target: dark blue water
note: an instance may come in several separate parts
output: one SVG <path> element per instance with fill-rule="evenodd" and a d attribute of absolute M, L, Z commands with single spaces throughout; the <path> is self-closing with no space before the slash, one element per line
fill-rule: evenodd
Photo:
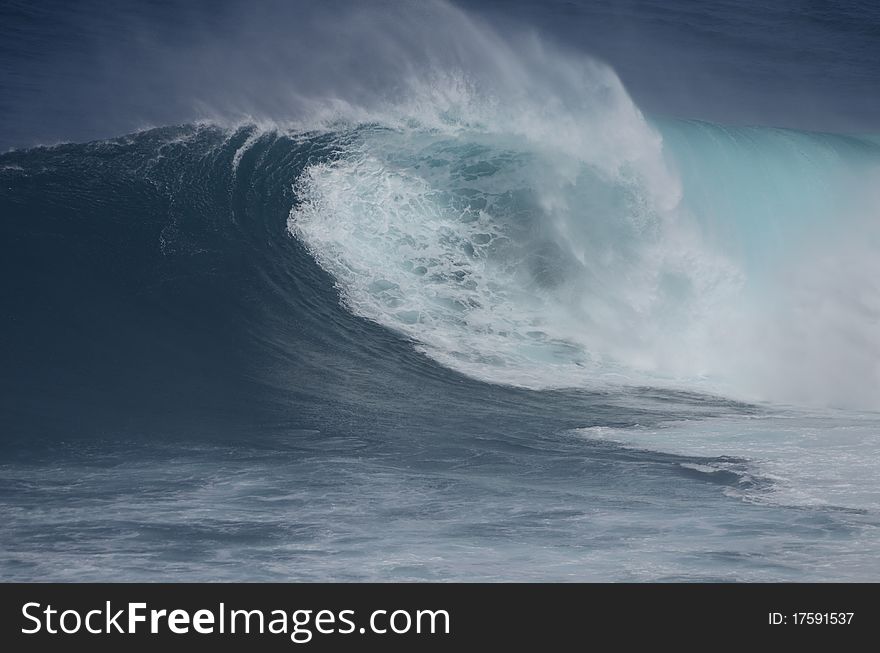
<path fill-rule="evenodd" d="M 0 7 L 0 145 L 20 148 L 0 155 L 0 515 L 0 576 L 6 579 L 499 580 L 860 580 L 877 577 L 877 320 L 875 179 L 880 153 L 876 133 L 879 15 L 869 3 L 657 3 L 462 3 L 465 13 L 437 4 L 415 11 L 394 3 L 268 3 L 253 7 L 234 3 L 3 3 Z M 617 71 L 595 66 L 586 55 L 599 56 Z"/>

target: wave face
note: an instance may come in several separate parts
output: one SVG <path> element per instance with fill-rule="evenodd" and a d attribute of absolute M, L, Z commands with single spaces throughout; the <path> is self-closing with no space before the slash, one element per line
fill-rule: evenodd
<path fill-rule="evenodd" d="M 610 67 L 529 37 L 510 41 L 446 4 L 430 3 L 403 17 L 365 10 L 339 19 L 367 54 L 362 70 L 333 94 L 320 70 L 271 95 L 254 86 L 251 120 L 220 109 L 211 121 L 151 129 L 108 140 L 13 151 L 0 155 L 0 433 L 0 569 L 5 579 L 237 579 L 242 580 L 832 580 L 878 578 L 877 405 L 879 395 L 878 138 L 722 124 L 646 116 Z M 293 106 L 295 120 L 264 109 Z"/>

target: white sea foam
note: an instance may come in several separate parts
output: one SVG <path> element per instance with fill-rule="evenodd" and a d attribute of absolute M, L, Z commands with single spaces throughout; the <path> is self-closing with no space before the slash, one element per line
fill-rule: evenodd
<path fill-rule="evenodd" d="M 580 429 L 576 431 L 583 437 L 617 442 L 630 447 L 696 457 L 705 457 L 705 461 L 683 464 L 695 471 L 710 475 L 720 472 L 732 472 L 743 482 L 725 484 L 724 493 L 752 502 L 793 506 L 864 511 L 876 514 L 880 511 L 880 436 L 880 415 L 831 411 L 819 412 L 787 411 L 760 417 L 733 417 L 675 423 L 656 428 L 602 429 Z"/>
<path fill-rule="evenodd" d="M 401 101 L 353 113 L 347 124 L 373 125 L 350 130 L 337 160 L 311 166 L 297 183 L 298 204 L 291 213 L 290 229 L 337 281 L 343 300 L 353 312 L 408 335 L 423 351 L 444 364 L 487 381 L 540 388 L 615 382 L 676 382 L 705 375 L 701 353 L 711 347 L 714 311 L 741 282 L 737 269 L 702 243 L 697 225 L 681 208 L 681 183 L 665 159 L 660 134 L 648 124 L 611 69 L 594 61 L 549 50 L 533 39 L 515 50 L 491 33 L 469 24 L 469 48 L 482 53 L 477 71 L 433 71 L 409 80 Z M 343 115 L 340 105 L 333 105 L 333 115 Z"/>

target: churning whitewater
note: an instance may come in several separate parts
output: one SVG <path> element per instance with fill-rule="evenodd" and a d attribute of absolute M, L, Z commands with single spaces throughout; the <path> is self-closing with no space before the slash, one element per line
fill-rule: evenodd
<path fill-rule="evenodd" d="M 534 388 L 645 384 L 722 393 L 742 399 L 877 408 L 880 392 L 880 294 L 875 255 L 880 148 L 873 139 L 667 120 L 650 125 L 611 70 L 589 60 L 567 58 L 540 48 L 524 63 L 508 48 L 496 55 L 506 68 L 475 84 L 451 75 L 410 88 L 409 103 L 339 133 L 335 159 L 310 165 L 296 183 L 297 202 L 288 227 L 335 280 L 345 306 L 357 314 L 404 334 L 438 362 L 484 381 Z M 513 78 L 513 87 L 500 87 L 493 80 Z"/>
<path fill-rule="evenodd" d="M 487 22 L 443 2 L 385 11 L 361 5 L 328 20 L 297 15 L 314 38 L 292 39 L 251 15 L 228 41 L 246 43 L 273 74 L 263 85 L 221 46 L 181 38 L 167 57 L 174 67 L 220 60 L 219 84 L 181 73 L 171 86 L 200 91 L 201 114 L 117 138 L 13 150 L 0 155 L 0 270 L 4 283 L 0 415 L 0 575 L 15 580 L 880 580 L 880 257 L 880 137 L 670 117 L 643 108 L 613 67 L 554 39 Z"/>

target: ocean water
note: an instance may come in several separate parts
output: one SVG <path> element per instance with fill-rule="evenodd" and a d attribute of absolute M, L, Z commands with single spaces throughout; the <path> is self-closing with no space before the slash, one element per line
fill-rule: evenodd
<path fill-rule="evenodd" d="M 880 102 L 880 13 L 872 3 L 750 2 L 334 2 L 199 3 L 0 3 L 0 146 L 0 392 L 0 578 L 5 580 L 880 581 Z"/>

